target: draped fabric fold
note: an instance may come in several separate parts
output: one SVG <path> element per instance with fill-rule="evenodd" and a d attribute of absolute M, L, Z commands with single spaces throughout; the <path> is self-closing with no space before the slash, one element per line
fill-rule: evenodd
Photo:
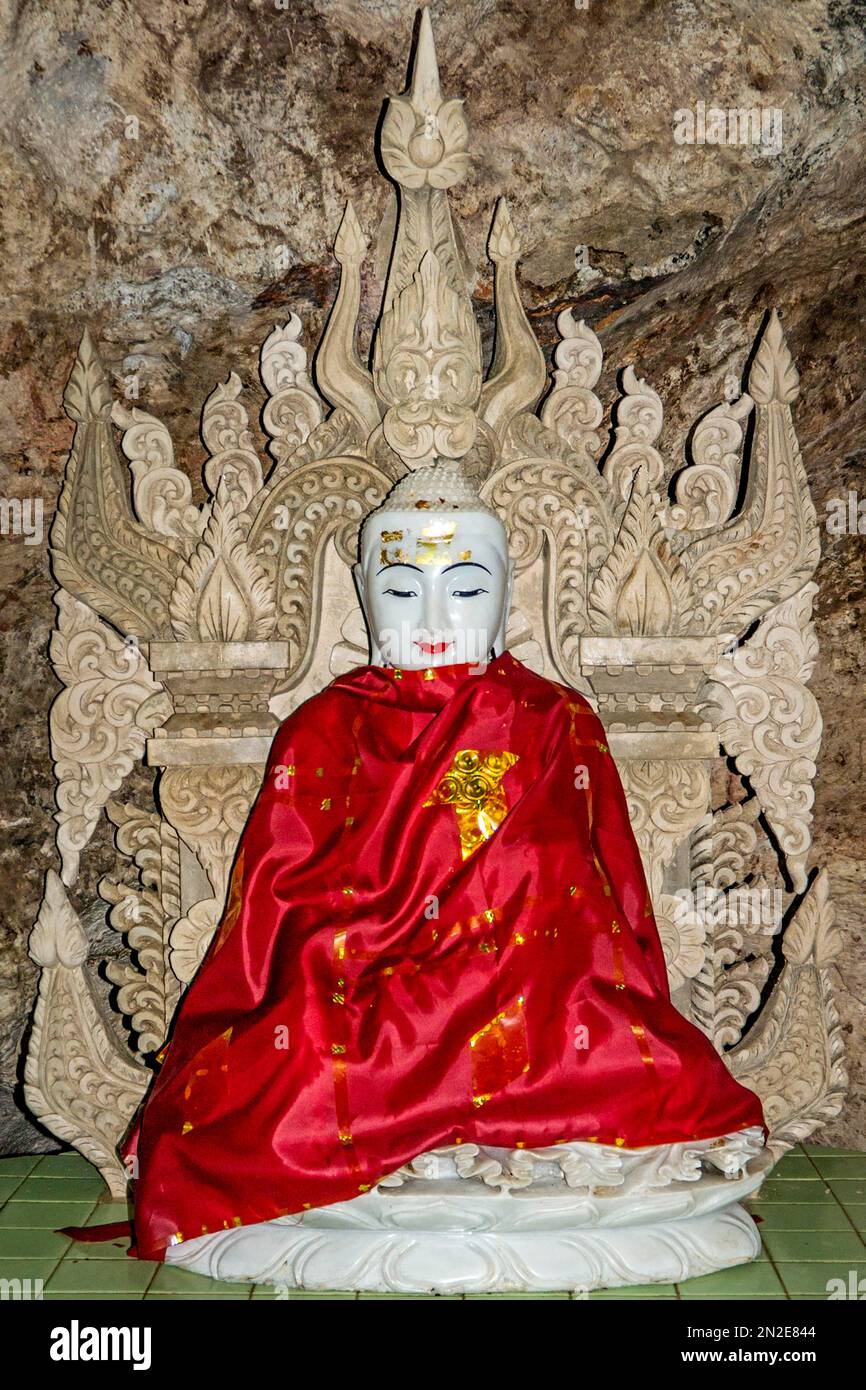
<path fill-rule="evenodd" d="M 733 1079 L 711 1042 L 670 1003 L 665 964 L 625 796 L 600 720 L 579 693 L 537 676 L 506 653 L 482 669 L 466 665 L 402 672 L 367 665 L 339 678 L 287 718 L 275 736 L 262 788 L 239 844 L 223 919 L 177 1014 L 163 1064 L 122 1148 L 124 1158 L 136 1157 L 135 1222 L 138 1256 L 161 1259 L 168 1244 L 352 1198 L 424 1151 L 461 1141 L 508 1148 L 584 1140 L 635 1148 L 728 1134 L 764 1122 L 760 1099 Z"/>

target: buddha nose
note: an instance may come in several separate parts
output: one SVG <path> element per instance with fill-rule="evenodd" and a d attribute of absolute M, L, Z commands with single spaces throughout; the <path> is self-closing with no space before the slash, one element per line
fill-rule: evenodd
<path fill-rule="evenodd" d="M 437 584 L 433 583 L 428 587 L 424 608 L 423 619 L 428 631 L 431 640 L 438 640 L 443 633 L 450 630 L 445 595 L 441 593 Z"/>

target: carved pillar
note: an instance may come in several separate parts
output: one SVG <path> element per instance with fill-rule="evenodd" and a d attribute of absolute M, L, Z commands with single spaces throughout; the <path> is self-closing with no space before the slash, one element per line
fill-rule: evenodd
<path fill-rule="evenodd" d="M 183 913 L 171 928 L 168 944 L 170 965 L 178 979 L 186 984 L 195 974 L 223 909 L 232 859 L 242 830 L 258 790 L 277 721 L 267 704 L 288 666 L 289 650 L 286 641 L 234 642 L 175 641 L 149 643 L 148 658 L 152 670 L 158 673 L 172 701 L 173 713 L 147 745 L 147 762 L 162 769 L 157 788 L 162 811 L 193 856 L 181 860 L 180 894 Z"/>
<path fill-rule="evenodd" d="M 695 637 L 591 637 L 580 638 L 578 652 L 581 671 L 588 678 L 626 791 L 632 823 L 641 851 L 669 969 L 671 989 L 683 1011 L 689 1013 L 690 991 L 682 988 L 702 968 L 706 931 L 698 915 L 687 912 L 683 897 L 692 887 L 690 835 L 710 808 L 710 761 L 720 756 L 719 734 L 701 708 L 699 690 L 719 656 L 720 639 Z"/>

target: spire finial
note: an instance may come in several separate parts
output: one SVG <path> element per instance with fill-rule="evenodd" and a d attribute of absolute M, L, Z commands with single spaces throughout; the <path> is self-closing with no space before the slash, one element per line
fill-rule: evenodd
<path fill-rule="evenodd" d="M 410 85 L 408 93 L 412 105 L 422 116 L 435 115 L 442 103 L 442 96 L 437 57 L 429 8 L 425 5 L 421 12 L 418 40 Z"/>
<path fill-rule="evenodd" d="M 383 162 L 390 175 L 405 188 L 448 188 L 462 179 L 468 166 L 468 132 L 460 99 L 443 100 L 429 9 L 422 10 L 410 83 L 405 93 L 390 98 L 382 129 L 381 150 Z"/>

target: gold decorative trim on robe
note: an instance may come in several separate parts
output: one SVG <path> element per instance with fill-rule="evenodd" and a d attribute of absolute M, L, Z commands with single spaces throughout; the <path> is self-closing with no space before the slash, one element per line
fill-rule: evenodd
<path fill-rule="evenodd" d="M 519 756 L 507 750 L 482 753 L 472 748 L 457 751 L 450 769 L 440 781 L 432 795 L 422 806 L 451 805 L 455 811 L 463 861 L 467 860 L 479 847 L 495 833 L 508 813 L 508 805 L 501 781 L 507 771 L 519 760 Z"/>

